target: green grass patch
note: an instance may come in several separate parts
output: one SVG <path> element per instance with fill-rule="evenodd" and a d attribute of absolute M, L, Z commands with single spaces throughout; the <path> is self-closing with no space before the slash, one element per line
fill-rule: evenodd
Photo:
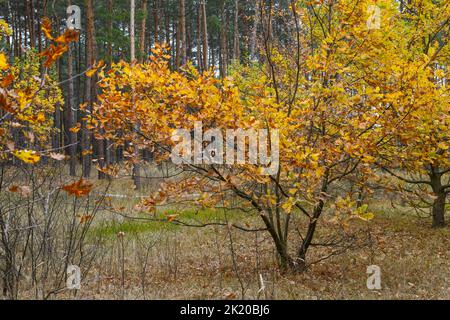
<path fill-rule="evenodd" d="M 181 211 L 177 209 L 171 209 L 161 210 L 156 216 L 152 216 L 152 218 L 165 220 L 167 219 L 167 221 L 158 221 L 126 220 L 122 222 L 116 221 L 106 221 L 98 225 L 92 227 L 89 234 L 94 237 L 111 238 L 116 237 L 119 232 L 123 232 L 127 235 L 136 235 L 144 233 L 167 232 L 182 228 L 183 226 L 174 222 L 168 221 L 168 216 L 174 216 L 177 220 L 193 224 L 204 224 L 214 222 L 220 222 L 225 223 L 225 221 L 234 222 L 238 222 L 249 218 L 249 215 L 238 211 L 231 211 L 225 212 L 220 209 L 188 209 Z"/>
<path fill-rule="evenodd" d="M 106 222 L 101 225 L 93 227 L 90 231 L 91 236 L 95 236 L 105 238 L 109 238 L 116 237 L 119 232 L 123 232 L 127 235 L 137 235 L 143 233 L 148 233 L 170 231 L 176 229 L 178 226 L 170 223 L 162 222 L 144 221 L 129 220 L 122 222 L 114 221 L 110 222 Z"/>

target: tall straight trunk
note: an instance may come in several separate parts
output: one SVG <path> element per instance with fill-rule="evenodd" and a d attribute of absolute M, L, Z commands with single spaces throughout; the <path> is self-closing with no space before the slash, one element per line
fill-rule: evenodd
<path fill-rule="evenodd" d="M 38 51 L 41 52 L 42 52 L 42 44 L 41 29 L 38 27 L 36 30 L 36 34 L 38 42 Z M 41 9 L 40 4 L 38 1 L 37 14 L 37 25 L 40 26 L 41 24 Z M 46 4 L 47 3 L 43 4 L 46 5 Z"/>
<path fill-rule="evenodd" d="M 55 105 L 55 110 L 53 116 L 53 127 L 55 131 L 52 135 L 52 148 L 57 149 L 61 148 L 61 140 L 62 142 L 61 135 L 62 122 L 61 109 L 63 107 L 58 104 L 59 105 Z M 61 80 L 61 68 L 60 61 L 56 61 L 56 68 L 59 80 L 60 78 Z"/>
<path fill-rule="evenodd" d="M 192 60 L 192 55 L 194 43 L 193 42 L 194 37 L 193 34 L 193 30 L 195 30 L 195 20 L 191 18 L 186 24 L 186 60 Z M 193 7 L 188 7 L 187 11 L 191 12 L 193 11 Z"/>
<path fill-rule="evenodd" d="M 68 135 L 69 149 L 69 154 L 70 158 L 69 163 L 69 172 L 71 176 L 76 176 L 76 167 L 77 157 L 76 152 L 77 148 L 76 144 L 77 138 L 77 134 L 69 130 L 71 128 L 75 125 L 77 117 L 75 106 L 75 97 L 73 75 L 73 59 L 72 46 L 73 45 L 69 44 L 68 57 L 68 77 L 69 81 L 68 84 L 69 90 L 68 89 L 67 109 L 67 117 L 65 129 Z"/>
<path fill-rule="evenodd" d="M 202 71 L 204 70 L 203 65 L 202 52 L 201 48 L 202 44 L 201 45 L 202 29 L 201 16 L 202 16 L 201 12 L 201 8 L 199 5 L 197 12 L 197 35 L 196 52 L 197 58 L 196 56 L 197 62 L 197 66 L 201 72 Z"/>
<path fill-rule="evenodd" d="M 27 43 L 27 36 L 29 33 L 29 8 L 28 1 L 26 1 L 25 4 L 25 14 L 23 26 L 23 43 L 22 40 L 22 33 L 20 33 L 21 37 L 19 42 L 21 46 L 24 44 L 26 45 Z M 19 28 L 20 26 L 20 17 L 19 19 Z"/>
<path fill-rule="evenodd" d="M 108 10 L 108 39 L 107 58 L 108 62 L 111 64 L 113 60 L 113 39 L 112 41 L 113 35 L 113 0 L 108 0 L 108 6 L 107 4 Z"/>
<path fill-rule="evenodd" d="M 130 49 L 131 63 L 134 64 L 136 58 L 135 47 L 135 0 L 130 0 Z"/>
<path fill-rule="evenodd" d="M 84 47 L 79 41 L 74 44 L 74 48 L 73 52 L 75 53 L 74 58 L 76 62 L 76 74 L 81 74 L 83 55 L 82 56 L 82 51 Z M 82 103 L 83 99 L 83 92 L 82 88 L 83 86 L 82 82 L 82 77 L 77 77 L 76 86 L 76 95 L 75 93 L 76 101 L 76 105 L 78 106 Z M 80 115 L 74 120 L 79 121 L 78 117 Z M 81 143 L 79 147 L 80 151 L 81 149 Z"/>
<path fill-rule="evenodd" d="M 216 58 L 215 51 L 213 46 L 211 46 L 210 51 L 210 58 L 211 64 L 212 66 L 216 66 Z M 220 56 L 220 53 L 219 54 Z"/>
<path fill-rule="evenodd" d="M 95 47 L 94 49 L 95 42 L 94 13 L 93 0 L 85 0 L 86 10 L 86 66 L 89 67 L 94 64 L 95 56 Z M 91 169 L 91 136 L 86 126 L 87 125 L 86 120 L 82 120 L 82 172 L 84 178 L 89 178 Z M 94 85 L 91 77 L 86 77 L 85 82 L 85 101 L 88 112 L 92 110 L 93 97 L 94 89 Z"/>
<path fill-rule="evenodd" d="M 140 55 L 139 60 L 142 64 L 148 57 L 147 58 L 146 47 L 146 34 L 147 16 L 148 12 L 147 7 L 147 0 L 142 0 L 141 7 L 141 9 L 144 14 L 144 16 L 141 22 L 140 37 L 139 41 Z M 149 158 L 147 149 L 143 149 L 143 159 L 146 160 Z"/>
<path fill-rule="evenodd" d="M 61 147 L 62 135 L 62 122 L 64 122 L 64 119 L 62 119 L 63 115 L 61 113 L 61 107 L 63 111 L 65 108 L 61 106 L 57 105 L 59 106 L 55 106 L 55 111 L 53 115 L 54 124 L 53 122 L 53 124 L 55 131 L 52 136 L 52 148 L 57 149 Z M 58 76 L 59 81 L 62 81 L 61 65 L 61 61 L 59 60 L 55 62 L 56 68 L 56 73 Z M 40 68 L 41 78 L 44 74 L 45 70 L 42 64 L 42 62 Z M 59 19 L 56 19 L 57 30 L 59 30 Z M 62 142 L 62 145 L 64 145 L 64 142 Z"/>
<path fill-rule="evenodd" d="M 172 66 L 175 66 L 176 68 L 178 57 L 179 59 L 179 41 L 177 41 L 179 34 L 177 31 L 177 21 L 175 18 L 174 21 L 172 23 L 172 29 L 173 31 L 171 35 L 172 36 L 171 43 L 172 41 L 172 46 L 175 47 L 175 51 L 174 54 L 175 58 L 173 59 L 172 60 Z"/>
<path fill-rule="evenodd" d="M 22 31 L 22 26 L 20 16 L 16 15 L 17 27 L 18 40 L 17 43 L 17 56 L 20 58 L 22 58 L 22 45 L 23 41 L 22 36 L 23 33 L 26 33 L 26 26 L 24 31 L 23 29 Z M 20 12 L 18 8 L 19 4 L 19 2 L 15 2 L 16 4 L 16 12 Z"/>
<path fill-rule="evenodd" d="M 30 47 L 34 48 L 36 44 L 35 38 L 34 25 L 34 7 L 33 0 L 28 0 L 25 2 L 26 8 L 26 27 L 28 28 L 29 34 Z"/>
<path fill-rule="evenodd" d="M 208 70 L 208 32 L 207 25 L 206 4 L 206 0 L 201 0 L 200 7 L 201 5 L 202 21 L 203 44 L 203 66 L 204 70 Z"/>
<path fill-rule="evenodd" d="M 76 144 L 77 140 L 77 134 L 67 129 L 74 127 L 77 120 L 77 109 L 75 106 L 75 96 L 73 78 L 73 62 L 72 45 L 69 45 L 69 49 L 67 54 L 68 58 L 67 65 L 67 70 L 69 81 L 69 97 L 67 105 L 68 121 L 68 127 L 66 130 L 69 134 L 69 154 L 70 158 L 69 167 L 69 172 L 71 176 L 76 176 L 77 154 L 77 148 Z"/>
<path fill-rule="evenodd" d="M 30 5 L 30 39 L 31 45 L 34 49 L 36 46 L 36 41 L 35 22 L 35 13 L 34 0 L 31 0 L 29 1 Z"/>
<path fill-rule="evenodd" d="M 255 9 L 254 21 L 253 25 L 251 38 L 250 43 L 250 47 L 249 51 L 251 60 L 255 59 L 256 48 L 257 44 L 257 31 L 259 23 L 260 9 L 260 0 L 256 0 Z"/>
<path fill-rule="evenodd" d="M 130 47 L 131 45 L 130 52 L 131 63 L 134 67 L 136 61 L 135 44 L 135 0 L 130 0 Z M 134 158 L 133 173 L 133 178 L 136 190 L 140 190 L 141 188 L 140 170 L 139 157 L 139 150 L 138 146 L 135 142 L 133 145 L 134 154 L 135 160 Z M 134 104 L 135 99 L 134 94 L 134 88 L 132 88 L 133 92 L 132 93 L 132 103 Z M 136 132 L 140 130 L 138 122 L 135 125 L 135 130 Z"/>
<path fill-rule="evenodd" d="M 170 22 L 169 15 L 167 11 L 167 8 L 165 8 L 164 11 L 164 15 L 165 33 L 165 41 L 167 45 L 171 46 L 171 42 L 170 27 Z"/>
<path fill-rule="evenodd" d="M 17 43 L 18 42 L 17 37 L 17 31 L 16 18 L 15 9 L 14 11 L 9 1 L 8 3 L 8 11 L 12 12 L 12 14 L 10 24 L 12 28 L 12 42 L 13 48 L 12 52 L 14 57 L 16 57 L 18 56 L 17 51 L 18 46 Z"/>
<path fill-rule="evenodd" d="M 234 28 L 233 47 L 233 60 L 239 61 L 240 59 L 240 52 L 239 33 L 239 0 L 235 0 L 235 9 L 234 24 Z"/>
<path fill-rule="evenodd" d="M 178 17 L 177 21 L 174 25 L 174 28 L 176 28 L 175 35 L 176 48 L 175 55 L 175 65 L 176 69 L 179 69 L 180 65 L 181 55 L 181 41 L 180 22 L 180 17 Z"/>
<path fill-rule="evenodd" d="M 140 61 L 143 62 L 146 58 L 146 41 L 145 43 L 146 37 L 146 33 L 147 13 L 147 0 L 142 0 L 142 6 L 141 10 L 144 12 L 144 16 L 141 22 L 141 29 L 139 45 L 140 49 Z"/>
<path fill-rule="evenodd" d="M 154 29 L 154 44 L 159 43 L 159 33 L 160 25 L 159 8 L 159 0 L 154 0 L 153 3 L 153 11 Z"/>
<path fill-rule="evenodd" d="M 179 40 L 180 38 L 180 61 L 181 65 L 182 65 L 186 64 L 187 60 L 187 53 L 186 32 L 186 11 L 185 0 L 179 0 L 179 28 L 178 32 L 180 33 Z"/>
<path fill-rule="evenodd" d="M 225 29 L 225 59 L 227 71 L 228 69 L 229 61 L 230 57 L 230 52 L 229 48 L 231 47 L 233 49 L 232 45 L 233 39 L 234 38 L 230 37 L 229 36 L 228 30 L 231 30 L 230 16 L 226 10 L 225 13 L 225 22 L 226 20 Z M 231 51 L 231 59 L 233 53 Z M 231 44 L 230 42 L 231 39 Z"/>
<path fill-rule="evenodd" d="M 12 52 L 12 48 L 11 37 L 9 36 L 7 38 L 6 36 L 7 45 L 8 54 L 6 55 L 11 56 Z M 12 25 L 10 19 L 9 14 L 6 14 L 4 17 L 5 22 L 12 28 Z M 6 8 L 7 12 L 10 12 L 10 5 L 8 0 L 6 3 Z M 12 17 L 12 12 L 11 15 Z"/>
<path fill-rule="evenodd" d="M 108 0 L 107 9 L 108 7 L 108 39 L 107 56 L 107 60 L 111 66 L 113 59 L 113 5 L 113 0 Z M 105 142 L 105 161 L 107 165 L 109 165 L 114 164 L 115 154 L 115 150 L 113 145 L 110 140 L 107 139 Z"/>
<path fill-rule="evenodd" d="M 227 39 L 226 35 L 227 33 L 225 7 L 225 0 L 221 0 L 220 3 L 220 14 L 221 18 L 220 33 L 220 59 L 219 63 L 220 73 L 221 77 L 225 77 L 227 70 Z"/>
<path fill-rule="evenodd" d="M 67 64 L 68 90 L 68 98 L 66 102 L 64 125 L 64 132 L 68 139 L 63 141 L 67 141 L 68 145 L 68 153 L 70 158 L 69 163 L 69 174 L 72 176 L 76 176 L 77 148 L 76 144 L 77 140 L 77 134 L 70 131 L 70 128 L 74 127 L 77 117 L 75 105 L 75 97 L 73 75 L 73 45 L 69 43 L 69 48 L 67 54 L 68 59 Z M 67 0 L 67 6 L 71 6 L 71 0 Z"/>

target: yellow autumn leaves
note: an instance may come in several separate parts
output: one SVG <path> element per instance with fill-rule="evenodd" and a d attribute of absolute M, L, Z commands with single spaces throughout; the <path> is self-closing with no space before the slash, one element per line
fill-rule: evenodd
<path fill-rule="evenodd" d="M 86 72 L 86 76 L 88 77 L 92 77 L 99 69 L 103 69 L 105 65 L 104 61 L 103 60 L 99 60 L 101 61 L 94 63 L 94 65 L 87 71 Z"/>
<path fill-rule="evenodd" d="M 25 163 L 30 164 L 34 164 L 38 163 L 41 159 L 41 155 L 40 155 L 36 152 L 37 151 L 24 149 L 25 150 L 12 150 L 11 153 L 18 159 Z M 63 154 L 62 154 L 51 152 L 49 155 L 50 158 L 57 161 L 62 161 L 66 159 L 67 157 Z"/>
<path fill-rule="evenodd" d="M 58 107 L 64 104 L 60 87 L 56 86 L 56 81 L 49 74 L 41 74 L 41 58 L 46 55 L 29 50 L 20 58 L 14 58 L 14 64 L 9 64 L 7 55 L 0 51 L 0 110 L 9 114 L 8 121 L 0 122 L 0 149 L 27 164 L 37 164 L 46 152 L 38 152 L 31 150 L 35 145 L 44 146 L 54 128 L 52 115 Z M 13 130 L 18 134 L 24 135 L 27 143 L 19 149 L 13 144 Z M 65 44 L 76 40 L 77 35 L 66 33 L 54 41 Z M 0 38 L 11 33 L 7 23 L 0 19 Z M 49 157 L 59 161 L 65 159 L 65 155 L 59 156 L 50 154 Z M 43 25 L 43 29 L 48 29 L 49 25 L 47 21 Z M 42 90 L 42 86 L 45 82 L 46 90 Z"/>
<path fill-rule="evenodd" d="M 12 153 L 15 157 L 24 162 L 30 164 L 34 164 L 40 161 L 40 157 L 35 151 L 29 150 L 14 150 Z"/>
<path fill-rule="evenodd" d="M 9 67 L 8 62 L 7 64 L 7 59 L 5 55 L 6 54 L 0 53 L 0 70 L 3 71 L 8 69 Z"/>
<path fill-rule="evenodd" d="M 8 25 L 4 20 L 0 19 L 0 40 L 2 40 L 3 35 L 9 35 L 11 34 L 11 30 Z M 0 71 L 3 71 L 8 69 L 9 68 L 9 64 L 8 64 L 6 55 L 4 53 L 0 52 Z"/>

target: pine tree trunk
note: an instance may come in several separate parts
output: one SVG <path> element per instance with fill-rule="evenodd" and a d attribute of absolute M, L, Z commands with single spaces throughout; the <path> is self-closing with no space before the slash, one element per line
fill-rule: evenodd
<path fill-rule="evenodd" d="M 135 47 L 135 0 L 130 0 L 130 51 L 131 63 L 134 64 L 136 58 Z"/>
<path fill-rule="evenodd" d="M 113 33 L 113 0 L 108 0 L 108 40 L 107 59 L 110 64 L 111 64 L 113 60 L 113 39 L 112 41 Z"/>
<path fill-rule="evenodd" d="M 134 65 L 136 60 L 135 47 L 135 0 L 130 0 L 131 9 L 130 20 L 130 42 L 131 64 Z M 136 143 L 133 144 L 134 155 L 135 159 L 134 160 L 135 162 L 133 166 L 133 179 L 135 186 L 136 190 L 141 190 L 140 166 L 139 162 L 140 158 L 139 149 Z M 136 131 L 140 130 L 138 122 L 135 126 Z M 132 94 L 132 104 L 135 100 L 134 95 L 134 91 Z"/>
<path fill-rule="evenodd" d="M 94 42 L 95 44 L 94 15 L 93 0 L 85 0 L 86 7 L 87 11 L 86 18 L 86 65 L 89 67 L 94 64 Z M 91 169 L 91 136 L 88 129 L 86 127 L 87 123 L 84 119 L 82 122 L 82 173 L 84 178 L 89 178 Z M 93 85 L 91 77 L 86 77 L 85 88 L 85 103 L 87 103 L 86 107 L 89 112 L 92 109 L 93 95 Z"/>
<path fill-rule="evenodd" d="M 202 51 L 201 39 L 202 37 L 202 22 L 201 24 L 202 19 L 201 18 L 202 14 L 201 7 L 199 6 L 197 11 L 197 42 L 196 47 L 197 45 L 196 51 L 197 57 L 196 55 L 197 62 L 197 66 L 200 71 L 204 70 L 203 66 Z"/>
<path fill-rule="evenodd" d="M 186 23 L 186 63 L 188 60 L 192 60 L 192 50 L 194 45 L 193 42 L 194 37 L 193 34 L 193 30 L 196 28 L 192 25 L 195 24 L 195 20 L 191 18 Z M 188 12 L 193 12 L 193 8 L 191 6 L 184 10 L 188 10 Z"/>
<path fill-rule="evenodd" d="M 113 60 L 113 43 L 112 39 L 113 35 L 113 0 L 108 0 L 107 8 L 108 10 L 108 37 L 107 56 L 107 60 L 111 66 Z M 110 165 L 114 164 L 115 160 L 115 149 L 111 141 L 107 139 L 105 142 L 105 161 L 106 165 Z"/>
<path fill-rule="evenodd" d="M 74 127 L 76 122 L 77 117 L 75 105 L 75 98 L 73 75 L 73 46 L 69 43 L 68 56 L 68 83 L 68 97 L 66 107 L 66 112 L 65 131 L 69 139 L 68 138 L 69 149 L 68 149 L 70 158 L 69 163 L 69 174 L 72 176 L 76 176 L 77 148 L 76 141 L 77 143 L 77 133 L 71 132 L 70 128 Z M 70 0 L 66 2 L 68 6 L 72 5 Z"/>
<path fill-rule="evenodd" d="M 179 16 L 180 26 L 179 30 L 180 34 L 180 42 L 181 40 L 180 48 L 181 52 L 180 53 L 180 61 L 181 65 L 182 65 L 186 64 L 187 60 L 187 53 L 186 32 L 186 13 L 185 0 L 179 0 L 179 4 L 180 6 L 179 10 L 180 12 Z"/>
<path fill-rule="evenodd" d="M 226 25 L 225 4 L 225 0 L 221 0 L 220 5 L 221 26 L 220 27 L 220 62 L 219 60 L 220 65 L 219 67 L 220 69 L 220 73 L 221 77 L 225 77 L 227 70 L 227 48 Z"/>
<path fill-rule="evenodd" d="M 240 52 L 239 33 L 239 0 L 235 0 L 235 10 L 234 25 L 234 29 L 233 48 L 233 60 L 239 62 L 240 58 Z"/>
<path fill-rule="evenodd" d="M 77 148 L 76 144 L 77 138 L 77 134 L 69 130 L 70 128 L 74 127 L 77 118 L 74 100 L 74 83 L 72 78 L 73 76 L 73 60 L 72 47 L 73 46 L 69 45 L 68 56 L 68 69 L 69 87 L 67 105 L 67 114 L 66 131 L 69 137 L 69 152 L 70 160 L 69 164 L 70 176 L 76 176 L 76 167 L 77 157 L 76 152 Z"/>
<path fill-rule="evenodd" d="M 208 33 L 207 26 L 206 5 L 206 0 L 202 0 L 201 5 L 202 19 L 202 23 L 203 43 L 203 66 L 204 70 L 208 70 Z"/>
<path fill-rule="evenodd" d="M 170 46 L 171 45 L 170 26 L 170 22 L 169 15 L 167 11 L 167 8 L 165 8 L 164 11 L 164 15 L 165 33 L 165 40 L 166 44 Z"/>
<path fill-rule="evenodd" d="M 251 60 L 255 59 L 256 48 L 257 42 L 257 31 L 259 23 L 260 7 L 260 5 L 259 0 L 256 0 L 255 11 L 253 29 L 252 27 L 252 32 L 250 44 L 250 58 Z"/>
<path fill-rule="evenodd" d="M 142 0 L 142 11 L 144 12 L 144 16 L 141 23 L 141 29 L 139 45 L 140 49 L 140 60 L 141 62 L 145 61 L 146 57 L 146 45 L 145 41 L 146 37 L 146 28 L 147 18 L 146 20 L 147 14 L 147 0 Z"/>
<path fill-rule="evenodd" d="M 176 27 L 175 34 L 176 49 L 175 56 L 175 66 L 177 70 L 178 70 L 180 66 L 181 54 L 181 40 L 180 23 L 181 17 L 180 19 L 180 14 L 179 12 L 177 21 L 174 26 L 174 30 Z"/>
<path fill-rule="evenodd" d="M 160 30 L 159 21 L 160 21 L 159 16 L 159 0 L 154 0 L 153 15 L 154 19 L 154 44 L 159 43 L 159 28 Z"/>

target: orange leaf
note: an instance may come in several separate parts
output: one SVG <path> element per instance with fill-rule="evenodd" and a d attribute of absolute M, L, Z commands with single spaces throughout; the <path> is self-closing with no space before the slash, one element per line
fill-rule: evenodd
<path fill-rule="evenodd" d="M 0 91 L 0 109 L 2 109 L 10 113 L 15 113 L 14 107 L 13 107 L 8 98 L 6 92 L 1 92 L 4 90 Z"/>
<path fill-rule="evenodd" d="M 82 156 L 85 156 L 93 154 L 93 150 L 83 150 L 82 152 Z"/>
<path fill-rule="evenodd" d="M 93 184 L 89 182 L 82 179 L 80 179 L 80 180 L 72 184 L 61 187 L 64 191 L 68 192 L 69 195 L 73 195 L 76 197 L 88 196 L 92 189 L 93 185 Z"/>
<path fill-rule="evenodd" d="M 100 68 L 104 66 L 104 62 L 105 61 L 101 60 L 97 63 L 93 63 L 95 64 L 91 67 L 91 69 L 86 72 L 86 76 L 88 77 L 92 77 L 98 70 Z"/>
<path fill-rule="evenodd" d="M 81 128 L 81 127 L 80 123 L 77 123 L 75 127 L 70 128 L 69 131 L 73 133 L 78 133 Z"/>
<path fill-rule="evenodd" d="M 26 197 L 30 195 L 31 193 L 31 188 L 28 186 L 18 186 L 14 185 L 9 188 L 9 190 L 10 192 L 17 193 L 17 192 L 20 193 L 21 196 Z"/>
<path fill-rule="evenodd" d="M 42 112 L 38 113 L 38 114 L 36 118 L 36 121 L 39 122 L 44 122 L 46 118 L 45 119 L 45 114 Z"/>
<path fill-rule="evenodd" d="M 82 224 L 88 222 L 93 219 L 93 216 L 91 215 L 82 215 L 80 218 L 80 223 Z"/>
<path fill-rule="evenodd" d="M 41 53 L 40 52 L 39 56 L 44 57 L 46 57 L 46 62 L 45 60 L 44 64 L 45 67 L 49 67 L 67 51 L 68 49 L 67 45 L 58 45 L 56 46 L 52 44 L 48 48 Z"/>
<path fill-rule="evenodd" d="M 45 37 L 51 40 L 53 40 L 54 39 L 52 35 L 51 34 L 52 30 L 52 26 L 51 22 L 48 18 L 44 17 L 42 20 L 41 25 L 41 29 L 44 33 Z"/>
<path fill-rule="evenodd" d="M 178 215 L 176 214 L 172 214 L 174 215 L 167 215 L 167 218 L 168 222 L 172 222 L 176 219 Z"/>
<path fill-rule="evenodd" d="M 79 32 L 75 30 L 73 30 L 67 29 L 64 34 L 55 39 L 55 43 L 56 42 L 63 44 L 67 44 L 71 42 L 77 42 L 79 38 Z"/>
<path fill-rule="evenodd" d="M 0 86 L 5 88 L 11 85 L 11 84 L 14 80 L 14 78 L 13 74 L 10 73 L 8 74 L 1 80 L 0 85 Z"/>

